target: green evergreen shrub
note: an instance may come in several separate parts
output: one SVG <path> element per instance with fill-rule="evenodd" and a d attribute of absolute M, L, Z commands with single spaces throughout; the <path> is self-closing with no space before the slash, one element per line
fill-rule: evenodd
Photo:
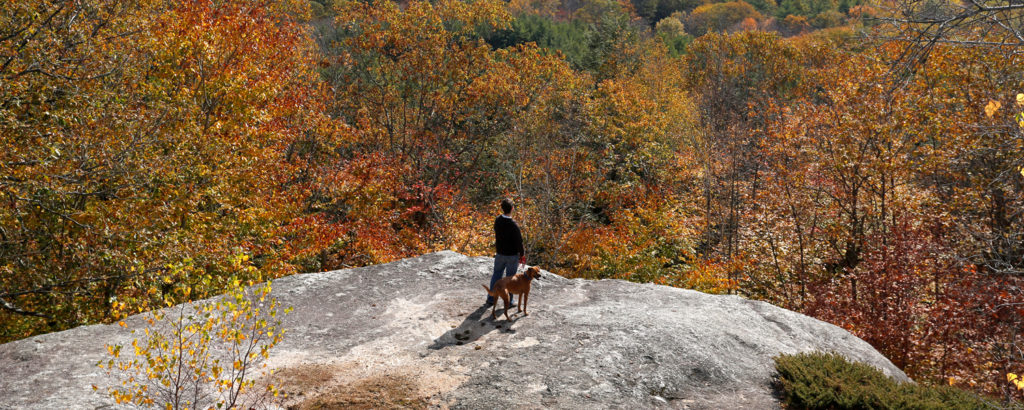
<path fill-rule="evenodd" d="M 936 387 L 895 381 L 870 365 L 850 362 L 840 354 L 814 352 L 791 355 L 781 355 L 775 358 L 777 377 L 777 384 L 786 408 L 793 409 L 982 409 L 999 407 L 972 393 L 949 386 Z"/>

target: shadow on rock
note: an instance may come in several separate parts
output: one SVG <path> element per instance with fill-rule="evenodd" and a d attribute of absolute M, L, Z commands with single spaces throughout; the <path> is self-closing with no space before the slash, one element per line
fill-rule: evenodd
<path fill-rule="evenodd" d="M 436 350 L 455 345 L 462 345 L 476 341 L 483 335 L 493 331 L 503 331 L 507 333 L 515 333 L 511 326 L 519 318 L 514 316 L 512 320 L 496 320 L 491 318 L 489 314 L 485 317 L 485 313 L 488 313 L 492 307 L 485 305 L 478 308 L 467 316 L 460 325 L 437 338 L 428 348 L 432 350 Z M 502 317 L 500 312 L 498 312 L 498 317 Z"/>

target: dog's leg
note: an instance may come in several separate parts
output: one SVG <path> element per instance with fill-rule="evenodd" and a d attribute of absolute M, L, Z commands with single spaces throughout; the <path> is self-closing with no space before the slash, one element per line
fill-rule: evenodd
<path fill-rule="evenodd" d="M 500 296 L 498 295 L 494 295 L 495 297 L 494 304 L 493 302 L 492 309 L 492 320 L 495 319 L 496 319 L 496 314 L 497 300 L 497 296 Z"/>
<path fill-rule="evenodd" d="M 506 318 L 506 320 L 510 320 L 508 313 L 508 312 L 510 308 L 510 302 L 511 294 L 507 291 L 502 294 L 502 298 L 504 303 L 504 314 Z"/>
<path fill-rule="evenodd" d="M 527 304 L 529 292 L 525 292 L 522 297 L 523 307 L 524 316 L 528 316 L 527 308 Z"/>
<path fill-rule="evenodd" d="M 485 290 L 486 290 L 487 294 L 493 298 L 495 298 L 494 302 L 492 305 L 492 319 L 496 318 L 495 313 L 495 312 L 497 301 L 495 297 L 496 296 L 492 291 L 492 290 L 485 285 L 482 285 Z"/>

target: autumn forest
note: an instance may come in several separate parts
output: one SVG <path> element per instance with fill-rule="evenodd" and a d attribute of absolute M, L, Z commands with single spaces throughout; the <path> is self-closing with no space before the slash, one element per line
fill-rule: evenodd
<path fill-rule="evenodd" d="M 1024 399 L 1007 374 L 1024 373 L 1024 168 L 1024 4 L 993 1 L 829 0 L 448 0 L 426 1 L 284 0 L 12 0 L 0 10 L 0 343 L 92 323 L 106 323 L 157 307 L 221 294 L 235 281 L 253 283 L 286 275 L 383 263 L 446 248 L 474 256 L 493 254 L 492 223 L 502 197 L 515 199 L 529 263 L 569 277 L 627 279 L 759 299 L 836 324 L 865 339 L 918 382 L 957 386 L 1003 400 Z"/>

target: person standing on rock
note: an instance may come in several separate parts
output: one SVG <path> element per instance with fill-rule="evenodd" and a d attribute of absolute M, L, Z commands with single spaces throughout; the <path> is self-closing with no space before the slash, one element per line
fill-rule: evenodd
<path fill-rule="evenodd" d="M 519 264 L 525 264 L 525 254 L 521 231 L 518 225 L 511 216 L 514 208 L 514 202 L 509 198 L 505 198 L 500 203 L 502 214 L 495 219 L 494 226 L 496 250 L 494 268 L 489 288 L 493 289 L 496 282 L 504 276 L 513 276 L 519 268 Z M 485 305 L 490 305 L 496 302 L 493 296 L 488 295 Z M 509 305 L 514 305 L 513 300 L 510 296 Z"/>

